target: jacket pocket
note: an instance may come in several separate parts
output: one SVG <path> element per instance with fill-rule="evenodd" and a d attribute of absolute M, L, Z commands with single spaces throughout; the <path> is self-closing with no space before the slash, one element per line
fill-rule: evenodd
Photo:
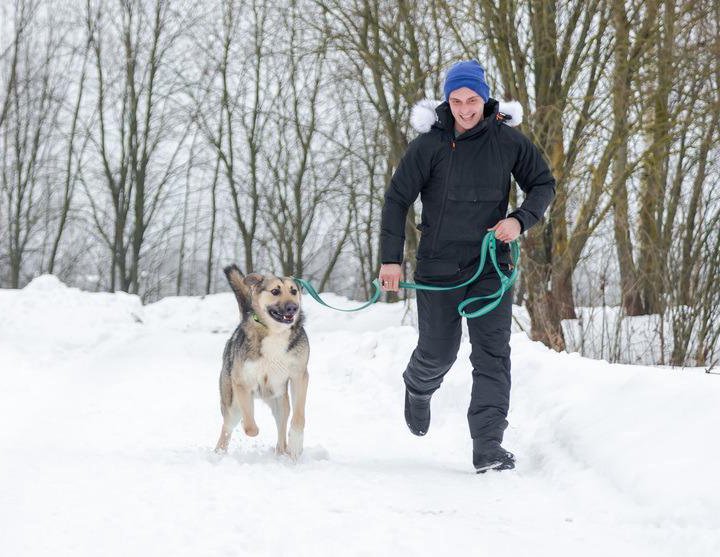
<path fill-rule="evenodd" d="M 504 199 L 505 193 L 501 185 L 502 180 L 496 172 L 492 172 L 487 175 L 482 176 L 480 175 L 454 183 L 448 193 L 448 200 L 477 203 L 490 203 L 497 204 Z"/>

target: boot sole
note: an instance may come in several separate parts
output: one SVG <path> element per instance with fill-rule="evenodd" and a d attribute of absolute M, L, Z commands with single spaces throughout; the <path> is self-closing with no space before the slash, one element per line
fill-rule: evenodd
<path fill-rule="evenodd" d="M 505 470 L 514 469 L 514 464 L 500 461 L 497 461 L 475 469 L 477 474 L 483 474 L 489 470 L 494 470 L 498 471 Z"/>

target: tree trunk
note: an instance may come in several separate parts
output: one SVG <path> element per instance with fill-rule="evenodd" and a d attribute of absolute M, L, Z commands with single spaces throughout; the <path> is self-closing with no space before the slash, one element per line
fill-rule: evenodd
<path fill-rule="evenodd" d="M 629 54 L 629 26 L 625 11 L 625 4 L 623 0 L 612 0 L 612 17 L 615 35 L 615 65 L 613 77 L 613 116 L 618 146 L 612 165 L 614 223 L 614 234 L 620 274 L 621 300 L 625 315 L 634 316 L 644 313 L 638 287 L 639 281 L 633 257 L 628 206 L 628 195 L 626 182 L 629 177 L 628 166 L 628 137 L 627 120 L 630 101 L 630 83 L 631 77 Z"/>

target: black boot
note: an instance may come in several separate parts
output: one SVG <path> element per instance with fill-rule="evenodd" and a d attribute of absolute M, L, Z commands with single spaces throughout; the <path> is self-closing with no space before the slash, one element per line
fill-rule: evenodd
<path fill-rule="evenodd" d="M 404 412 L 407 425 L 410 430 L 414 435 L 421 436 L 425 435 L 428 430 L 430 422 L 430 404 L 431 394 L 419 394 L 411 393 L 406 386 L 405 397 L 405 403 Z"/>
<path fill-rule="evenodd" d="M 513 469 L 515 466 L 515 456 L 510 452 L 504 449 L 498 441 L 485 441 L 478 439 L 473 439 L 473 465 L 478 473 L 483 473 L 488 470 L 502 470 Z"/>

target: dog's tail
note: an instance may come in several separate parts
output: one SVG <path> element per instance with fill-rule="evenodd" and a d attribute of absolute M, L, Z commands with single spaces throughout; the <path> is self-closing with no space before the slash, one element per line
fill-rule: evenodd
<path fill-rule="evenodd" d="M 223 270 L 230 285 L 237 299 L 241 314 L 244 315 L 251 310 L 250 305 L 250 293 L 248 287 L 244 282 L 244 275 L 235 263 L 231 265 L 226 266 Z"/>

